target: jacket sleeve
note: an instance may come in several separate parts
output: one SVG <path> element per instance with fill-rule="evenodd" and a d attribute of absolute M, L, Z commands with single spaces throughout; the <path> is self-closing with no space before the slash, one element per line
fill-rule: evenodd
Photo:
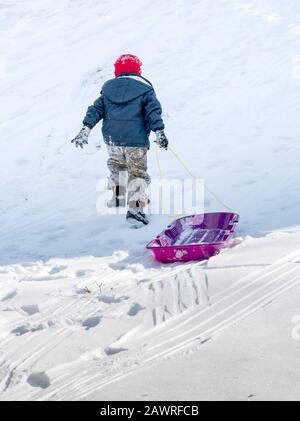
<path fill-rule="evenodd" d="M 86 115 L 83 121 L 83 124 L 91 129 L 104 117 L 104 111 L 105 113 L 104 107 L 104 103 L 102 95 L 94 102 L 94 104 L 89 107 L 88 107 Z"/>
<path fill-rule="evenodd" d="M 162 112 L 162 108 L 160 103 L 157 98 L 155 93 L 153 89 L 144 95 L 144 118 L 146 123 L 152 131 L 163 130 L 165 127 L 163 120 L 161 116 Z"/>

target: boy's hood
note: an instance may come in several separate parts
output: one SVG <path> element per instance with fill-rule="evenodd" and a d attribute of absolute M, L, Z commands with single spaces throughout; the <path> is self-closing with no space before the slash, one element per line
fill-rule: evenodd
<path fill-rule="evenodd" d="M 128 76 L 124 77 L 121 76 L 111 80 L 107 81 L 104 85 L 102 89 L 102 94 L 114 103 L 120 104 L 128 102 L 133 100 L 149 91 L 154 88 L 147 82 L 140 78 L 142 80 L 138 80 L 138 77 L 132 77 Z"/>

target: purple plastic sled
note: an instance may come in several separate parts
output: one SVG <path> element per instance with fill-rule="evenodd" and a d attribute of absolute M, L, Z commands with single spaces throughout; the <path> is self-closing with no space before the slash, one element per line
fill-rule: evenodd
<path fill-rule="evenodd" d="M 183 262 L 195 260 L 205 260 L 219 253 L 221 249 L 227 247 L 234 233 L 237 224 L 239 220 L 239 216 L 234 213 L 219 212 L 217 213 L 207 213 L 183 217 L 176 220 L 171 224 L 159 235 L 147 245 L 147 248 L 152 250 L 155 257 L 158 261 L 167 263 L 179 261 Z"/>

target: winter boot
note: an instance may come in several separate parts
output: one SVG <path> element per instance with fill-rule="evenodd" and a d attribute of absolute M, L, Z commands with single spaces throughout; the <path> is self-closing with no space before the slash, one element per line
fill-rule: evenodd
<path fill-rule="evenodd" d="M 143 211 L 144 207 L 148 205 L 150 201 L 146 195 L 144 195 L 142 200 L 133 200 L 133 197 L 128 203 L 128 210 L 127 214 L 126 219 L 130 227 L 135 228 L 140 228 L 144 226 L 149 224 L 150 221 L 148 217 Z"/>
<path fill-rule="evenodd" d="M 140 228 L 144 226 L 149 224 L 150 221 L 149 220 L 148 216 L 141 210 L 134 210 L 132 209 L 127 211 L 126 219 L 130 227 L 135 228 Z"/>
<path fill-rule="evenodd" d="M 126 205 L 126 190 L 124 186 L 122 186 L 116 185 L 118 186 L 113 187 L 113 195 L 111 199 L 107 202 L 107 207 L 112 208 L 125 207 Z"/>

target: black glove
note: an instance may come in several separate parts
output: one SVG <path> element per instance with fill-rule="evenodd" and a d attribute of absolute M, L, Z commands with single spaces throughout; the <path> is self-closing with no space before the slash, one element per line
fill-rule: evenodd
<path fill-rule="evenodd" d="M 89 127 L 85 126 L 80 130 L 80 131 L 78 135 L 71 141 L 71 143 L 75 143 L 76 149 L 79 145 L 82 149 L 84 144 L 88 144 L 88 138 L 91 130 Z"/>
<path fill-rule="evenodd" d="M 167 137 L 165 135 L 164 130 L 158 130 L 155 132 L 156 136 L 156 143 L 162 148 L 167 150 L 169 142 L 168 141 Z"/>

